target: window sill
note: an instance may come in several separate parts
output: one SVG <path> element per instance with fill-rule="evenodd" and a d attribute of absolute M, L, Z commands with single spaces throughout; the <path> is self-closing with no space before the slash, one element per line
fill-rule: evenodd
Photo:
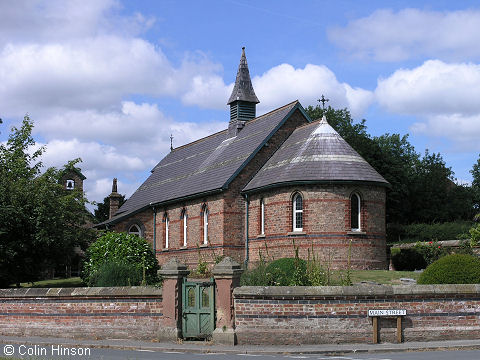
<path fill-rule="evenodd" d="M 260 234 L 256 236 L 258 237 L 256 238 L 265 238 L 265 234 Z"/>
<path fill-rule="evenodd" d="M 207 244 L 203 243 L 199 245 L 200 248 L 204 248 L 209 246 L 208 242 Z"/>
<path fill-rule="evenodd" d="M 346 233 L 348 234 L 346 235 L 366 235 L 366 232 L 360 231 L 350 231 Z"/>
<path fill-rule="evenodd" d="M 170 250 L 169 248 L 162 248 L 161 250 L 162 252 L 166 252 Z"/>
<path fill-rule="evenodd" d="M 181 247 L 179 248 L 181 249 L 187 249 L 187 246 L 183 246 Z"/>
<path fill-rule="evenodd" d="M 302 231 L 295 231 L 291 232 L 289 232 L 288 231 L 287 236 L 299 236 L 306 235 L 306 232 Z"/>

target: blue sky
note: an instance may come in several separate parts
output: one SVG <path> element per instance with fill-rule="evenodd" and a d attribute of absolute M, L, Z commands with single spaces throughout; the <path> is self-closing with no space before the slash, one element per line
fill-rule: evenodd
<path fill-rule="evenodd" d="M 369 132 L 374 135 L 389 133 L 410 134 L 410 140 L 418 152 L 440 152 L 461 182 L 471 180 L 470 170 L 480 154 L 480 7 L 476 1 L 255 1 L 244 0 L 180 1 L 50 0 L 0 1 L 0 116 L 5 122 L 0 128 L 0 142 L 5 140 L 11 126 L 19 123 L 26 112 L 35 122 L 35 140 L 47 148 L 43 158 L 46 166 L 61 166 L 70 159 L 81 157 L 87 195 L 90 200 L 100 201 L 110 192 L 112 177 L 119 177 L 119 192 L 130 195 L 147 177 L 151 168 L 169 151 L 169 135 L 174 135 L 174 146 L 181 145 L 225 128 L 228 120 L 227 100 L 233 86 L 242 46 L 246 46 L 246 53 L 255 90 L 260 102 L 257 113 L 266 112 L 297 99 L 305 106 L 312 105 L 323 94 L 331 100 L 329 105 L 349 108 L 356 120 L 366 118 Z"/>

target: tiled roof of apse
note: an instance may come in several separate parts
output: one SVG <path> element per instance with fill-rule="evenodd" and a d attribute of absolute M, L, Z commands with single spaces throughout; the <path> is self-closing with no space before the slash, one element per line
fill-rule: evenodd
<path fill-rule="evenodd" d="M 227 138 L 227 131 L 225 130 L 175 149 L 165 156 L 154 168 L 150 176 L 122 206 L 113 218 L 106 222 L 118 220 L 130 214 L 145 208 L 152 204 L 158 204 L 220 190 L 225 189 L 229 183 L 276 130 L 297 108 L 303 109 L 298 100 L 273 111 L 246 122 L 244 127 L 235 137 Z"/>
<path fill-rule="evenodd" d="M 296 129 L 246 186 L 243 191 L 252 191 L 267 187 L 284 185 L 285 183 L 308 182 L 363 182 L 376 183 L 388 186 L 388 182 L 341 137 L 328 123 L 324 116 L 321 121 L 316 121 Z"/>

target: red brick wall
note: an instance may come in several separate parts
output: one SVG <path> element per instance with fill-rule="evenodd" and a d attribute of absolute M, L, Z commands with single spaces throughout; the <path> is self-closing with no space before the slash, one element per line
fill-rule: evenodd
<path fill-rule="evenodd" d="M 241 172 L 237 176 L 232 182 L 224 193 L 224 212 L 229 215 L 224 217 L 224 240 L 226 244 L 230 244 L 243 248 L 233 252 L 228 250 L 228 254 L 241 263 L 244 259 L 245 221 L 245 200 L 241 193 L 242 190 L 246 185 L 291 134 L 296 128 L 306 123 L 306 120 L 299 110 L 296 110 L 268 142 L 268 146 L 264 146 Z"/>
<path fill-rule="evenodd" d="M 480 293 L 478 285 L 440 285 L 436 286 L 379 286 L 343 287 L 239 287 L 234 292 L 235 320 L 237 337 L 239 344 L 304 344 L 327 343 L 372 343 L 373 333 L 372 318 L 368 317 L 368 309 L 405 309 L 407 313 L 402 322 L 403 337 L 404 341 L 418 341 L 466 339 L 477 339 L 480 335 Z M 379 341 L 384 342 L 396 342 L 396 318 L 379 318 Z"/>
<path fill-rule="evenodd" d="M 220 194 L 177 203 L 163 207 L 157 209 L 156 228 L 156 251 L 158 262 L 162 265 L 172 257 L 176 257 L 193 269 L 198 265 L 199 259 L 209 262 L 212 267 L 216 257 L 221 256 L 230 256 L 239 262 L 243 262 L 245 252 L 244 248 L 245 230 L 245 200 L 240 193 L 243 188 L 293 131 L 297 127 L 307 122 L 298 109 L 274 135 L 268 142 L 268 146 L 262 148 L 259 152 L 231 183 L 226 191 Z M 126 231 L 133 222 L 141 223 L 145 228 L 144 237 L 153 245 L 153 211 L 148 209 L 115 225 L 114 231 Z M 205 204 L 209 208 L 209 246 L 203 246 L 203 231 L 202 208 Z M 187 238 L 187 246 L 183 248 L 183 230 L 181 214 L 184 209 L 188 215 Z M 165 227 L 164 216 L 168 212 L 169 222 L 169 248 L 165 250 Z"/>
<path fill-rule="evenodd" d="M 251 262 L 258 262 L 260 251 L 265 258 L 270 259 L 294 256 L 296 247 L 298 247 L 300 256 L 305 259 L 314 252 L 316 257 L 333 268 L 346 268 L 350 250 L 350 264 L 353 269 L 386 269 L 385 204 L 385 188 L 377 186 L 357 185 L 302 185 L 295 187 L 291 186 L 278 188 L 250 196 L 249 215 L 249 257 Z M 354 192 L 360 194 L 362 207 L 361 214 L 361 233 L 351 232 L 350 217 L 350 196 Z M 293 233 L 292 198 L 297 191 L 303 196 L 303 231 L 297 234 Z M 260 198 L 264 198 L 265 210 L 265 237 L 260 234 Z"/>
<path fill-rule="evenodd" d="M 163 326 L 163 318 L 162 293 L 161 289 L 141 288 L 78 288 L 76 289 L 6 289 L 0 290 L 0 335 L 9 336 L 46 336 L 88 338 L 111 338 L 156 339 L 166 332 Z"/>

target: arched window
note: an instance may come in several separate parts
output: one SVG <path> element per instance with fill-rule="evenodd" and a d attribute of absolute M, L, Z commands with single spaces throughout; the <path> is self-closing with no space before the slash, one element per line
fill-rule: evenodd
<path fill-rule="evenodd" d="M 132 224 L 128 230 L 128 233 L 131 234 L 136 235 L 141 237 L 142 236 L 140 227 L 136 224 Z"/>
<path fill-rule="evenodd" d="M 186 211 L 187 210 L 183 210 L 182 215 L 182 225 L 183 229 L 182 233 L 183 243 L 183 247 L 186 247 L 187 245 L 187 227 L 188 217 Z"/>
<path fill-rule="evenodd" d="M 351 224 L 351 230 L 354 231 L 360 231 L 361 229 L 361 200 L 359 195 L 355 193 L 351 195 L 350 202 Z"/>
<path fill-rule="evenodd" d="M 293 231 L 303 231 L 303 200 L 302 196 L 298 193 L 294 195 L 292 203 L 293 223 Z"/>
<path fill-rule="evenodd" d="M 265 209 L 264 198 L 260 199 L 260 234 L 263 235 L 265 234 Z"/>
<path fill-rule="evenodd" d="M 203 214 L 203 244 L 206 245 L 208 244 L 208 231 L 209 221 L 208 216 L 209 218 L 209 212 L 207 207 L 205 206 L 204 205 Z"/>
<path fill-rule="evenodd" d="M 169 214 L 165 213 L 164 218 L 164 224 L 165 228 L 164 233 L 164 241 L 165 249 L 168 249 L 169 247 L 169 220 L 168 215 Z"/>

